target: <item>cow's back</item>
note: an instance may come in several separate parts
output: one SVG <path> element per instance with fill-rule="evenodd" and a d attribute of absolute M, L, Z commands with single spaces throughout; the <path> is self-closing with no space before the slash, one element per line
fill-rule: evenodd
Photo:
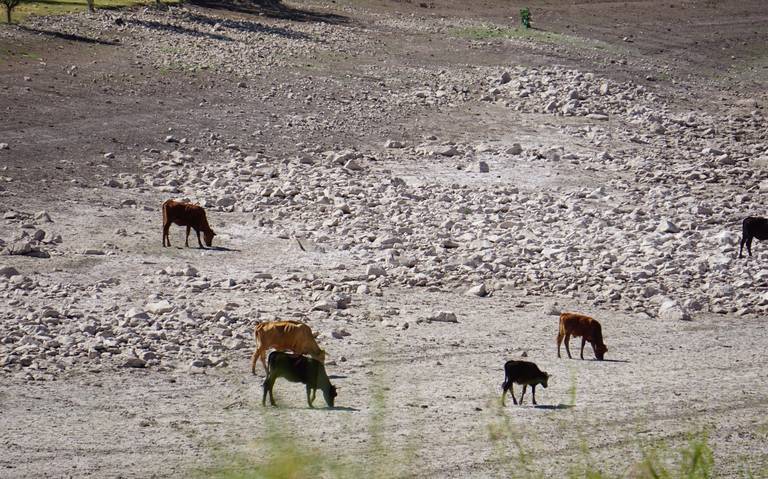
<path fill-rule="evenodd" d="M 536 364 L 527 361 L 511 360 L 505 363 L 505 374 L 507 378 L 515 382 L 524 383 L 538 379 L 544 376 L 544 373 L 540 370 Z"/>
<path fill-rule="evenodd" d="M 173 200 L 167 200 L 163 205 L 163 212 L 164 222 L 174 223 L 181 226 L 207 226 L 207 222 L 204 209 L 200 206 L 195 204 L 178 202 Z"/>
<path fill-rule="evenodd" d="M 574 336 L 584 336 L 591 337 L 595 328 L 600 328 L 599 324 L 597 321 L 590 317 L 576 313 L 571 313 L 567 312 L 560 315 L 560 332 L 563 334 L 568 333 Z"/>
<path fill-rule="evenodd" d="M 761 217 L 748 217 L 743 220 L 743 237 L 751 236 L 760 240 L 764 240 L 768 239 L 768 219 Z"/>
<path fill-rule="evenodd" d="M 275 322 L 260 323 L 256 328 L 256 336 L 259 342 L 263 347 L 281 350 L 290 350 L 298 353 L 313 352 L 317 349 L 319 349 L 315 341 L 310 328 L 305 324 L 292 321 L 279 321 Z"/>

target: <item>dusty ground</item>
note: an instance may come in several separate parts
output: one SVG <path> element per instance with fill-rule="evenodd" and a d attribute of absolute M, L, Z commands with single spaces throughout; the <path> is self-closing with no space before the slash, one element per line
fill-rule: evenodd
<path fill-rule="evenodd" d="M 190 310 L 177 356 L 167 355 L 142 369 L 121 368 L 110 352 L 69 358 L 59 366 L 42 358 L 23 367 L 9 359 L 0 370 L 0 423 L 5 432 L 0 447 L 0 477 L 186 477 L 237 454 L 260 461 L 265 431 L 276 426 L 344 463 L 380 462 L 396 476 L 495 477 L 512 475 L 518 461 L 516 441 L 522 442 L 546 477 L 558 477 L 588 444 L 591 458 L 619 476 L 639 459 L 642 446 L 662 439 L 679 446 L 690 433 L 705 430 L 714 449 L 718 477 L 738 477 L 746 467 L 757 477 L 768 477 L 768 376 L 765 359 L 766 327 L 759 310 L 737 316 L 726 300 L 686 321 L 660 321 L 644 302 L 614 305 L 560 295 L 542 295 L 524 282 L 492 280 L 493 294 L 483 299 L 462 294 L 475 280 L 428 278 L 426 287 L 377 280 L 368 293 L 353 293 L 351 308 L 327 314 L 310 310 L 318 294 L 361 276 L 369 259 L 353 246 L 301 251 L 291 233 L 301 229 L 300 211 L 274 204 L 259 210 L 209 212 L 221 250 L 161 249 L 159 203 L 177 193 L 162 185 L 116 189 L 105 184 L 122 174 L 151 175 L 169 148 L 166 135 L 185 140 L 199 164 L 219 162 L 234 146 L 245 155 L 263 154 L 282 167 L 306 149 L 380 151 L 388 138 L 414 144 L 431 135 L 453 142 L 563 145 L 571 151 L 645 151 L 619 134 L 632 128 L 612 121 L 613 134 L 598 147 L 566 132 L 585 124 L 579 119 L 521 111 L 482 101 L 419 105 L 391 100 L 436 83 L 460 83 L 517 66 L 561 65 L 644 86 L 673 108 L 716 116 L 765 108 L 768 103 L 768 8 L 763 1 L 639 2 L 530 2 L 536 28 L 580 39 L 557 42 L 464 39 L 452 30 L 485 22 L 507 25 L 522 4 L 437 1 L 422 2 L 346 2 L 300 5 L 277 11 L 252 6 L 188 5 L 189 12 L 229 28 L 255 21 L 277 38 L 265 47 L 264 64 L 244 60 L 239 68 L 188 69 L 156 66 L 161 53 L 188 62 L 162 35 L 156 51 L 135 43 L 131 32 L 110 27 L 99 36 L 69 33 L 65 20 L 0 30 L 0 142 L 10 146 L 0 152 L 0 210 L 30 214 L 45 209 L 55 222 L 46 231 L 64 236 L 49 258 L 1 256 L 0 267 L 13 266 L 37 285 L 27 290 L 4 289 L 0 337 L 25 321 L 36 324 L 44 307 L 60 310 L 63 323 L 98 325 L 122 320 L 125 310 L 161 299 L 173 300 L 176 312 Z M 306 409 L 301 386 L 278 383 L 279 409 L 261 409 L 260 376 L 250 376 L 248 330 L 260 319 L 307 318 L 331 356 L 328 369 L 341 389 L 337 410 Z M 492 183 L 561 195 L 635 178 L 629 169 L 582 170 L 567 162 L 504 167 L 491 161 L 492 180 L 467 173 L 448 160 L 412 159 L 406 162 L 382 155 L 371 171 L 401 175 L 410 185 L 462 184 L 471 191 Z M 600 318 L 605 332 L 611 362 L 579 361 L 555 357 L 556 317 L 544 311 L 553 303 Z M 536 391 L 540 406 L 508 407 L 503 415 L 497 404 L 504 362 L 523 353 L 553 375 L 549 388 Z M 198 45 L 236 56 L 238 47 L 214 30 L 188 34 Z M 198 292 L 166 273 L 190 264 L 213 286 Z M 193 340 L 196 328 L 209 332 L 219 327 L 222 311 L 234 336 L 215 344 Z M 718 137 L 724 141 L 767 142 L 759 127 Z M 748 286 L 758 294 L 767 288 L 758 262 L 738 272 L 759 277 Z M 453 310 L 459 323 L 425 323 L 430 313 Z M 17 219 L 6 219 L 0 237 L 9 242 L 22 228 Z M 215 367 L 188 367 L 194 355 L 220 360 Z M 301 34 L 326 39 L 304 52 Z M 669 157 L 685 156 L 690 150 L 669 142 Z M 381 416 L 384 450 L 371 437 Z M 140 27 L 163 35 L 173 30 L 146 22 Z M 83 248 L 101 248 L 107 255 L 82 255 Z M 759 214 L 759 195 L 744 206 Z M 506 435 L 491 434 L 507 417 Z M 179 247 L 182 235 L 176 228 L 171 239 Z M 675 289 L 686 290 L 689 283 L 676 279 Z M 383 414 L 374 398 L 384 395 Z"/>

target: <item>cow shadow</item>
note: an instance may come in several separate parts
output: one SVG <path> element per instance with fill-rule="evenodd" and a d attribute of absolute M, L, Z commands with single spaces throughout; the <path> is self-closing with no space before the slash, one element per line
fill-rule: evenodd
<path fill-rule="evenodd" d="M 345 412 L 359 412 L 360 410 L 356 408 L 343 406 L 326 407 L 328 406 L 315 407 L 303 406 L 305 407 L 295 406 L 271 406 L 268 404 L 263 407 L 269 410 L 291 410 L 314 411 Z"/>
<path fill-rule="evenodd" d="M 349 377 L 345 375 L 340 375 L 337 374 L 333 375 L 328 375 L 329 379 L 344 379 Z"/>
<path fill-rule="evenodd" d="M 286 20 L 297 22 L 320 22 L 328 24 L 344 24 L 349 23 L 349 18 L 338 14 L 319 12 L 289 6 L 283 3 L 279 0 L 188 0 L 186 3 L 205 8 L 216 10 L 223 10 L 227 11 L 269 17 L 267 18 Z"/>
<path fill-rule="evenodd" d="M 573 405 L 565 404 L 558 404 L 554 405 L 536 405 L 532 406 L 536 409 L 549 410 L 565 410 L 570 409 L 574 407 Z"/>
<path fill-rule="evenodd" d="M 630 361 L 625 359 L 605 359 L 601 361 L 603 362 L 618 363 L 630 363 Z"/>
<path fill-rule="evenodd" d="M 210 251 L 221 252 L 240 252 L 242 251 L 238 249 L 234 249 L 222 246 L 212 246 L 212 247 L 205 248 Z"/>

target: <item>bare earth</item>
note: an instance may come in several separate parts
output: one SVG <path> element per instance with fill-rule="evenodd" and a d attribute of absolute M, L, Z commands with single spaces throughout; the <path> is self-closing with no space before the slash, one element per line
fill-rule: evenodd
<path fill-rule="evenodd" d="M 519 472 L 520 443 L 544 477 L 560 477 L 585 456 L 614 476 L 629 477 L 645 446 L 665 441 L 675 448 L 704 430 L 714 451 L 717 477 L 768 477 L 767 269 L 765 244 L 755 241 L 751 259 L 737 260 L 741 218 L 765 213 L 760 201 L 768 186 L 768 5 L 763 0 L 579 2 L 340 1 L 287 3 L 278 8 L 242 3 L 194 2 L 165 11 L 139 9 L 29 20 L 25 27 L 0 27 L 0 145 L 0 250 L 24 242 L 48 256 L 0 255 L 0 477 L 190 477 L 237 458 L 263 461 L 266 434 L 278 429 L 344 464 L 382 465 L 392 477 L 508 477 Z M 262 366 L 251 376 L 252 328 L 259 320 L 307 320 L 330 355 L 326 368 L 340 391 L 335 410 L 306 408 L 303 386 L 279 381 L 275 389 L 279 408 L 261 408 Z M 184 248 L 182 228 L 172 227 L 173 248 L 161 248 L 160 203 L 170 197 L 201 201 L 217 234 L 213 249 Z M 610 360 L 577 359 L 580 340 L 572 340 L 573 360 L 556 356 L 557 311 L 580 311 L 602 322 Z M 538 406 L 498 405 L 505 360 L 526 356 L 552 375 L 548 389 L 537 388 Z M 522 5 L 532 8 L 535 33 L 529 38 L 490 36 L 488 25 L 512 26 Z M 669 299 L 690 321 L 661 313 Z M 458 322 L 428 321 L 439 311 L 454 312 Z M 491 293 L 483 298 L 466 292 L 482 283 Z M 660 231 L 663 218 L 682 231 Z"/>

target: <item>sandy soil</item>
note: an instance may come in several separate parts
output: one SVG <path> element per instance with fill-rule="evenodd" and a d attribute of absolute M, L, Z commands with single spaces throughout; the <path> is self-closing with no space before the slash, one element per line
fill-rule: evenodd
<path fill-rule="evenodd" d="M 466 284 L 445 283 L 423 288 L 385 283 L 371 294 L 354 294 L 351 308 L 328 315 L 309 310 L 319 290 L 366 270 L 354 250 L 301 251 L 295 240 L 258 226 L 271 212 L 212 214 L 220 250 L 181 249 L 182 230 L 172 230 L 173 249 L 160 248 L 159 204 L 169 195 L 157 188 L 115 189 L 103 185 L 119 173 L 146 173 L 149 167 L 140 160 L 151 149 L 167 149 L 166 134 L 201 145 L 214 134 L 201 156 L 235 143 L 241 151 L 289 158 L 306 146 L 378 148 L 390 137 L 415 142 L 431 134 L 454 141 L 493 142 L 504 145 L 542 140 L 578 151 L 596 150 L 556 128 L 577 120 L 523 113 L 481 102 L 430 109 L 380 107 L 353 92 L 386 82 L 393 95 L 423 87 L 424 77 L 407 75 L 421 68 L 465 75 L 468 66 L 567 65 L 620 81 L 633 79 L 679 106 L 709 113 L 767 103 L 768 7 L 761 1 L 530 2 L 536 27 L 601 43 L 605 48 L 580 50 L 572 45 L 466 40 L 446 33 L 443 25 L 506 24 L 522 4 L 483 0 L 468 8 L 461 1 L 394 2 L 373 0 L 365 3 L 340 1 L 299 6 L 316 16 L 280 18 L 255 6 L 248 12 L 188 5 L 197 14 L 228 20 L 251 19 L 284 29 L 317 23 L 351 35 L 363 28 L 370 41 L 359 54 L 305 58 L 271 67 L 244 81 L 237 73 L 163 71 L 138 64 L 130 44 L 97 42 L 27 29 L 0 30 L 0 141 L 12 147 L 0 152 L 0 176 L 12 178 L 0 191 L 0 211 L 48 212 L 55 222 L 48 232 L 63 234 L 65 245 L 48 259 L 2 255 L 0 262 L 42 283 L 62 285 L 54 294 L 29 292 L 4 296 L 2 330 L 33 313 L 9 302 L 14 298 L 55 308 L 75 306 L 87 312 L 75 322 L 99 321 L 164 294 L 205 311 L 205 329 L 216 311 L 231 310 L 232 330 L 247 331 L 259 320 L 307 318 L 329 354 L 328 372 L 341 389 L 336 410 L 306 408 L 303 387 L 286 383 L 276 386 L 278 409 L 260 407 L 262 370 L 249 374 L 251 346 L 208 352 L 223 359 L 216 367 L 190 368 L 186 359 L 164 361 L 144 369 L 120 368 L 106 361 L 82 361 L 62 370 L 0 367 L 0 477 L 189 477 L 238 455 L 257 461 L 264 456 L 263 436 L 277 428 L 340 462 L 380 464 L 395 476 L 442 477 L 506 477 L 519 472 L 518 447 L 521 442 L 544 477 L 557 477 L 586 454 L 615 476 L 626 475 L 645 445 L 665 441 L 675 447 L 686 442 L 689 433 L 705 431 L 715 452 L 717 477 L 738 477 L 746 466 L 757 477 L 768 477 L 768 376 L 764 354 L 768 333 L 763 317 L 700 313 L 691 321 L 672 322 L 562 297 L 536 295 L 503 281 L 490 281 L 494 293 L 485 299 L 463 295 Z M 376 165 L 416 184 L 464 184 L 468 189 L 489 181 L 529 188 L 574 190 L 629 178 L 624 171 L 579 171 L 568 164 L 493 166 L 492 181 L 467 174 L 448 162 L 399 163 L 385 159 Z M 587 346 L 585 361 L 556 358 L 557 317 L 546 312 L 553 301 L 562 309 L 584 312 L 602 321 L 610 360 L 598 363 Z M 536 390 L 539 406 L 498 407 L 504 361 L 524 355 L 552 375 L 549 388 Z M 156 272 L 188 264 L 213 282 L 233 279 L 244 286 L 191 293 Z M 333 118 L 333 129 L 318 129 L 309 120 L 275 134 L 254 134 L 270 122 L 309 115 Z M 264 95 L 273 85 L 297 83 L 296 96 Z M 459 323 L 425 322 L 434 311 L 454 311 Z M 344 109 L 350 102 L 370 113 L 345 119 Z M 86 247 L 101 247 L 115 254 L 92 256 L 76 253 Z M 370 76 L 377 64 L 391 65 L 390 75 Z M 322 82 L 322 88 L 302 89 L 307 75 Z M 6 220 L 5 240 L 14 235 L 17 224 Z M 268 273 L 272 279 L 246 284 L 256 273 Z M 379 419 L 383 446 L 374 440 Z M 313 93 L 315 103 L 295 100 Z M 350 333 L 339 340 L 331 331 Z"/>

